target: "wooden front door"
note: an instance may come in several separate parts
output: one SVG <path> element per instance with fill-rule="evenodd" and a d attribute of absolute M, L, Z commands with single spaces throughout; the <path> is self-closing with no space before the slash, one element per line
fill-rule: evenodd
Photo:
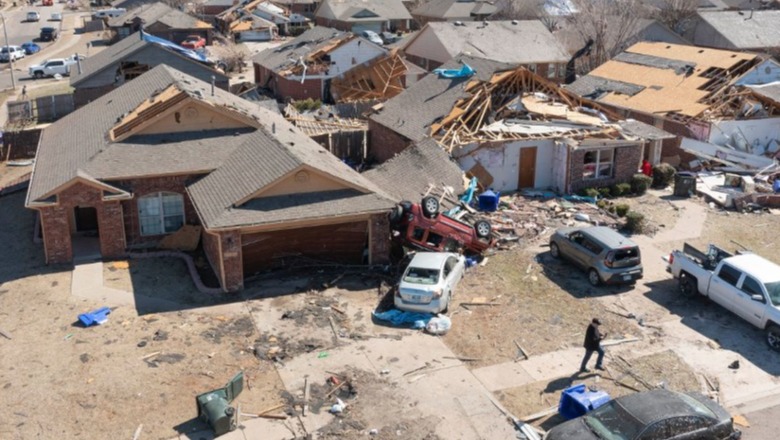
<path fill-rule="evenodd" d="M 535 186 L 535 169 L 537 153 L 537 147 L 529 147 L 520 149 L 520 159 L 518 183 L 518 189 L 533 187 Z"/>

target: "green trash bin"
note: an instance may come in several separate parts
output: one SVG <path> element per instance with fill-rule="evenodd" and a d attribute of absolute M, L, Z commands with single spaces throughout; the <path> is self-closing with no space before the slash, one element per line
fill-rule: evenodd
<path fill-rule="evenodd" d="M 696 193 L 696 176 L 694 173 L 686 172 L 680 172 L 675 175 L 674 186 L 674 195 L 680 197 L 689 197 Z"/>

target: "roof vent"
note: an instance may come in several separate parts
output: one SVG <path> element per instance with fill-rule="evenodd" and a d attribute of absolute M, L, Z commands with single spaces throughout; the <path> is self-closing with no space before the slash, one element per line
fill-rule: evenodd
<path fill-rule="evenodd" d="M 455 21 L 453 22 L 454 26 L 464 26 L 463 22 L 461 21 Z"/>

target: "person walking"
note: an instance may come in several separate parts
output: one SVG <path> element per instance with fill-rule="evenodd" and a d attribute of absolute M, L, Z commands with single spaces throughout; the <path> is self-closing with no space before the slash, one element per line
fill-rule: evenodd
<path fill-rule="evenodd" d="M 599 329 L 602 322 L 597 318 L 594 317 L 587 329 L 583 346 L 587 350 L 581 364 L 579 372 L 584 373 L 591 372 L 587 368 L 587 364 L 595 351 L 598 355 L 595 368 L 598 370 L 604 370 L 603 365 L 604 350 L 601 346 L 601 341 L 606 337 L 606 333 L 602 334 Z"/>

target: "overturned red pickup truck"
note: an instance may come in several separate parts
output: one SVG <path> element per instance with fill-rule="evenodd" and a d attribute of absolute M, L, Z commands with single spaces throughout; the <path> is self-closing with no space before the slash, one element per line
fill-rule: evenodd
<path fill-rule="evenodd" d="M 421 204 L 404 201 L 397 205 L 390 214 L 390 222 L 394 232 L 394 238 L 412 247 L 435 251 L 456 252 L 461 251 L 475 253 L 481 253 L 493 245 L 495 241 L 491 235 L 492 231 L 490 223 L 482 218 L 471 223 L 453 218 L 439 212 L 440 208 L 439 200 L 435 197 L 424 197 Z"/>

